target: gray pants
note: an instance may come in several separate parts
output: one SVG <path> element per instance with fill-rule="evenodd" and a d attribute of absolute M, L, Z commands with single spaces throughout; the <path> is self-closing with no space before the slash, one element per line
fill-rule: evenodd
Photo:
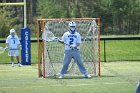
<path fill-rule="evenodd" d="M 63 66 L 61 72 L 61 74 L 66 74 L 68 69 L 68 67 L 70 63 L 72 58 L 74 59 L 74 60 L 77 64 L 81 73 L 84 74 L 88 73 L 87 72 L 83 64 L 83 62 L 80 55 L 80 51 L 76 49 L 72 50 L 65 50 L 64 57 Z"/>

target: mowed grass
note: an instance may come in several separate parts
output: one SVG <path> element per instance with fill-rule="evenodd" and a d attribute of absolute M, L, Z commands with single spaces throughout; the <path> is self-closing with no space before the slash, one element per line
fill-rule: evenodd
<path fill-rule="evenodd" d="M 139 53 L 140 47 L 140 40 L 107 40 L 106 43 L 106 59 L 107 61 L 124 60 L 140 60 L 140 51 Z M 61 50 L 63 50 L 63 45 L 59 43 L 54 44 L 53 49 L 51 49 L 55 51 L 51 53 L 53 53 L 51 57 L 54 57 L 51 59 L 56 60 L 58 58 L 62 58 L 63 56 L 63 52 Z M 38 56 L 37 43 L 31 43 L 31 63 L 38 63 Z M 0 63 L 11 63 L 10 61 L 10 57 L 8 57 L 8 53 L 6 52 L 0 55 Z M 100 52 L 100 57 L 101 61 L 104 61 L 104 43 L 105 42 L 101 41 Z M 84 58 L 91 58 L 89 57 L 90 53 L 93 51 L 84 51 L 84 56 L 89 56 L 87 57 Z M 90 47 L 92 43 L 89 43 L 87 47 L 85 47 L 90 49 L 92 47 Z M 5 43 L 0 43 L 0 47 L 1 46 L 5 47 Z M 62 48 L 58 51 L 56 47 L 58 46 Z M 61 53 L 59 52 L 61 51 Z"/>
<path fill-rule="evenodd" d="M 37 63 L 38 63 L 38 50 L 37 43 L 31 43 L 31 63 L 34 63 L 32 64 Z M 12 63 L 10 61 L 10 57 L 8 56 L 8 52 L 7 51 L 1 54 L 0 55 L 0 63 L 4 64 L 6 63 L 10 64 L 8 63 Z M 5 43 L 0 43 L 0 46 L 5 47 Z M 21 60 L 21 51 L 19 51 L 20 58 Z M 16 59 L 15 62 L 16 64 Z"/>
<path fill-rule="evenodd" d="M 1 64 L 0 67 L 0 93 L 134 93 L 136 88 L 137 82 L 139 81 L 140 77 L 140 62 L 109 62 L 105 63 L 101 63 L 101 75 L 100 77 L 96 76 L 90 79 L 86 79 L 81 77 L 75 77 L 73 78 L 69 77 L 65 79 L 49 78 L 43 79 L 45 78 L 38 78 L 38 74 L 37 65 L 33 64 L 31 66 L 27 66 L 19 67 L 18 66 L 12 67 L 8 64 Z"/>
<path fill-rule="evenodd" d="M 107 61 L 116 60 L 140 60 L 140 51 L 139 53 L 140 47 L 139 49 L 140 44 L 140 40 L 108 40 L 110 41 L 106 41 L 106 59 Z M 101 55 L 102 57 L 100 58 L 103 58 L 104 51 L 103 50 L 103 42 L 101 42 Z"/>

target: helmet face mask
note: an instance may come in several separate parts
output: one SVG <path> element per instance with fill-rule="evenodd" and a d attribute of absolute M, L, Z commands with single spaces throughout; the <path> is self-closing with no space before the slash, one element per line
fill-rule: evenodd
<path fill-rule="evenodd" d="M 69 31 L 72 35 L 73 34 L 76 32 L 76 23 L 72 21 L 72 22 L 69 23 Z"/>
<path fill-rule="evenodd" d="M 11 33 L 11 36 L 14 37 L 15 35 L 15 33 Z"/>
<path fill-rule="evenodd" d="M 13 38 L 15 35 L 15 30 L 14 29 L 10 29 L 10 34 Z"/>

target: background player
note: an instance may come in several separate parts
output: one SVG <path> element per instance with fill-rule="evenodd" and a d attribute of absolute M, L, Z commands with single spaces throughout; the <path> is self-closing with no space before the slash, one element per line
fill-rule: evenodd
<path fill-rule="evenodd" d="M 76 23 L 72 21 L 73 22 L 69 22 L 69 27 L 68 31 L 63 34 L 62 38 L 62 42 L 66 43 L 65 44 L 64 60 L 62 70 L 61 70 L 59 78 L 64 78 L 64 74 L 68 73 L 67 72 L 68 67 L 72 58 L 74 59 L 78 66 L 81 73 L 84 74 L 84 77 L 88 78 L 92 77 L 91 76 L 87 74 L 87 72 L 84 66 L 83 67 L 83 62 L 81 58 L 80 53 L 78 46 L 79 46 L 81 42 L 81 38 L 80 34 L 75 30 L 77 30 L 76 27 Z M 68 44 L 70 45 L 67 45 Z"/>
<path fill-rule="evenodd" d="M 13 29 L 10 30 L 10 35 L 7 37 L 6 42 L 6 49 L 8 49 L 8 54 L 11 58 L 12 65 L 14 68 L 14 55 L 16 57 L 18 64 L 19 68 L 20 67 L 22 66 L 19 60 L 19 55 L 18 50 L 21 49 L 20 42 L 17 35 L 15 35 L 15 30 Z"/>

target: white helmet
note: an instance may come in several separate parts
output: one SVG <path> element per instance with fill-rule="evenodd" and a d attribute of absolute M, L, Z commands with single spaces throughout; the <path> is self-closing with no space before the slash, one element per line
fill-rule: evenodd
<path fill-rule="evenodd" d="M 69 31 L 72 35 L 73 34 L 76 32 L 76 23 L 74 21 L 70 21 L 72 22 L 69 22 Z"/>
<path fill-rule="evenodd" d="M 69 22 L 69 27 L 72 27 L 70 26 L 75 27 L 76 27 L 76 23 L 73 21 L 71 22 Z"/>
<path fill-rule="evenodd" d="M 13 38 L 15 35 L 15 29 L 10 29 L 10 34 Z"/>

